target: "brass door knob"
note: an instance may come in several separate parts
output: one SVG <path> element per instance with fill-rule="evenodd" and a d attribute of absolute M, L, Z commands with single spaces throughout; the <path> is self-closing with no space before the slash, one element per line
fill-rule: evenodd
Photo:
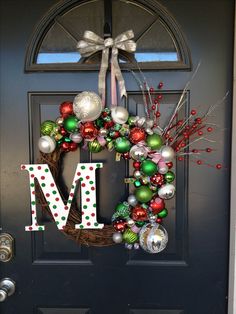
<path fill-rule="evenodd" d="M 4 302 L 7 298 L 9 296 L 13 295 L 15 291 L 15 282 L 12 280 L 8 278 L 5 278 L 0 281 L 0 302 Z"/>
<path fill-rule="evenodd" d="M 11 260 L 13 256 L 13 241 L 14 241 L 11 235 L 5 233 L 1 233 L 3 234 L 0 234 L 0 261 L 3 262 L 7 262 Z"/>

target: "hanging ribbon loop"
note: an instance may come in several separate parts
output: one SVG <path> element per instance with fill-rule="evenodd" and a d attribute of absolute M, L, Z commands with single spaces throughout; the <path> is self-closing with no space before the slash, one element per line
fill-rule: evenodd
<path fill-rule="evenodd" d="M 136 51 L 136 43 L 131 39 L 134 38 L 134 34 L 132 30 L 127 30 L 129 31 L 124 32 L 119 35 L 114 39 L 111 38 L 103 39 L 92 31 L 85 31 L 83 39 L 78 42 L 77 47 L 82 57 L 88 57 L 99 51 L 102 51 L 102 57 L 99 75 L 98 88 L 99 95 L 105 100 L 106 82 L 106 75 L 109 63 L 109 49 L 112 49 L 111 60 L 111 64 L 114 70 L 114 74 L 118 82 L 119 89 L 120 93 L 120 97 L 127 96 L 124 79 L 122 75 L 118 60 L 118 49 L 132 53 Z"/>

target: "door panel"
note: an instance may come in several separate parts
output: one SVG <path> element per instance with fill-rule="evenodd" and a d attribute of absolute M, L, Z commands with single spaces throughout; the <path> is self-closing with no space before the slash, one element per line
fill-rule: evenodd
<path fill-rule="evenodd" d="M 232 68 L 234 0 L 216 0 L 201 1 L 191 0 L 161 1 L 179 22 L 186 36 L 192 56 L 194 69 L 201 59 L 201 66 L 190 86 L 183 115 L 187 115 L 189 111 L 199 105 L 203 111 L 221 99 L 229 91 L 225 104 L 218 108 L 213 118 L 218 129 L 216 133 L 215 154 L 209 157 L 209 163 L 223 162 L 226 169 L 218 171 L 210 167 L 199 167 L 189 162 L 176 162 L 177 180 L 177 195 L 168 205 L 170 213 L 164 224 L 169 234 L 168 248 L 159 255 L 148 255 L 141 251 L 128 252 L 120 245 L 103 248 L 89 248 L 77 245 L 58 231 L 54 223 L 38 209 L 39 220 L 46 226 L 45 232 L 24 233 L 24 226 L 30 223 L 30 199 L 27 174 L 19 170 L 22 163 L 36 162 L 38 154 L 37 143 L 40 121 L 57 118 L 59 104 L 65 100 L 71 100 L 81 90 L 97 90 L 97 72 L 49 73 L 24 73 L 24 60 L 28 41 L 37 21 L 57 0 L 27 1 L 1 0 L 1 133 L 1 231 L 11 233 L 15 240 L 15 257 L 11 262 L 0 265 L 0 278 L 9 277 L 17 282 L 16 294 L 0 305 L 0 311 L 4 314 L 59 313 L 120 314 L 225 314 L 227 309 L 229 179 Z M 97 179 L 98 188 L 99 220 L 108 223 L 115 204 L 127 196 L 130 187 L 123 182 L 132 169 L 126 161 L 115 162 L 114 153 L 104 152 L 91 155 L 83 151 L 69 154 L 65 157 L 62 177 L 66 185 L 70 187 L 76 162 L 99 161 L 105 163 Z M 185 71 L 150 71 L 144 73 L 150 85 L 156 86 L 161 79 L 165 85 L 162 115 L 169 115 L 182 90 L 193 73 Z M 131 73 L 124 72 L 128 96 L 126 105 L 132 113 L 142 115 L 141 96 L 139 89 Z"/>

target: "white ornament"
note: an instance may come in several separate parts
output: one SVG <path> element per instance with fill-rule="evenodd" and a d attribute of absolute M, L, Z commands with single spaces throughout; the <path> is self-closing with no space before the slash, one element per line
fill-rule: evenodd
<path fill-rule="evenodd" d="M 172 184 L 167 184 L 169 183 L 165 184 L 158 190 L 158 194 L 160 198 L 165 199 L 167 200 L 172 198 L 175 194 L 175 186 Z"/>
<path fill-rule="evenodd" d="M 126 108 L 120 106 L 116 106 L 116 107 L 111 108 L 111 116 L 114 122 L 118 123 L 119 124 L 123 124 L 128 120 L 129 114 Z"/>
<path fill-rule="evenodd" d="M 38 143 L 38 147 L 41 152 L 46 153 L 51 153 L 55 150 L 56 146 L 56 142 L 55 141 L 52 137 L 46 135 L 41 137 L 40 136 Z"/>

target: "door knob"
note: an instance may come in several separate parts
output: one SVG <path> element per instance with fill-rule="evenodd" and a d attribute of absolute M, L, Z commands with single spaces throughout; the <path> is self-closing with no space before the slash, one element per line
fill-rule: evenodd
<path fill-rule="evenodd" d="M 14 294 L 15 290 L 15 282 L 12 280 L 8 278 L 5 278 L 0 281 L 0 302 L 4 302 L 8 296 L 10 296 Z"/>
<path fill-rule="evenodd" d="M 5 262 L 7 262 L 11 260 L 13 256 L 13 246 L 14 241 L 11 235 L 5 233 L 1 233 L 3 234 L 0 234 L 0 261 Z"/>

